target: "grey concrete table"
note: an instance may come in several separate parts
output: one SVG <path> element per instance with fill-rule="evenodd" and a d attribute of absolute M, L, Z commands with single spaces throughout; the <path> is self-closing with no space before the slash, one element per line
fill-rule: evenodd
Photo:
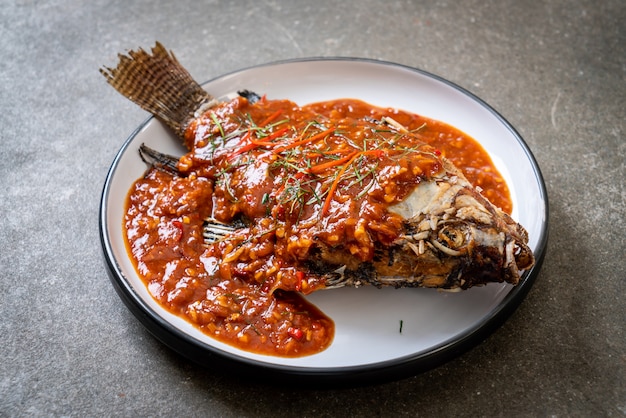
<path fill-rule="evenodd" d="M 444 1 L 364 1 L 360 2 L 304 1 L 52 1 L 8 0 L 0 11 L 0 416 L 202 416 L 622 416 L 626 415 L 626 256 L 625 233 L 626 3 L 620 0 L 592 1 Z M 114 93 L 97 71 L 102 64 L 114 65 L 117 52 L 140 46 L 149 47 L 159 39 L 201 80 L 244 67 L 281 59 L 314 56 L 355 56 L 381 59 L 421 68 L 460 84 L 488 102 L 515 126 L 533 150 L 545 177 L 550 199 L 550 239 L 544 266 L 528 297 L 505 325 L 474 349 L 436 369 L 405 380 L 365 387 L 329 390 L 279 389 L 198 367 L 158 343 L 122 304 L 106 276 L 98 235 L 98 202 L 106 172 L 121 143 L 148 115 Z"/>

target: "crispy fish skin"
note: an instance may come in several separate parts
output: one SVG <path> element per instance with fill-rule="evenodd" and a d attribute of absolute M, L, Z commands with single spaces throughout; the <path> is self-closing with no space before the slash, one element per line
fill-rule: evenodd
<path fill-rule="evenodd" d="M 309 276 L 316 277 L 322 285 L 316 288 L 332 288 L 364 285 L 404 287 L 428 287 L 448 289 L 464 289 L 492 282 L 507 282 L 514 285 L 519 282 L 521 271 L 530 268 L 534 262 L 533 253 L 527 245 L 528 237 L 524 228 L 488 201 L 469 183 L 458 169 L 443 157 L 436 157 L 442 169 L 430 178 L 417 182 L 412 192 L 401 201 L 387 207 L 387 211 L 403 218 L 401 232 L 392 243 L 373 242 L 374 250 L 370 258 L 357 257 L 340 243 L 333 245 L 313 237 L 313 242 L 296 260 L 298 269 L 305 269 Z M 115 69 L 106 68 L 101 71 L 111 85 L 122 94 L 166 123 L 184 141 L 191 125 L 208 109 L 216 105 L 215 99 L 201 88 L 178 62 L 161 44 L 157 43 L 150 54 L 144 50 L 131 51 L 128 56 L 120 56 L 120 62 Z M 215 235 L 226 240 L 239 240 L 238 235 L 243 229 L 221 225 Z M 411 135 L 389 120 L 389 124 L 400 133 Z M 187 139 L 187 146 L 192 149 L 192 143 Z"/>

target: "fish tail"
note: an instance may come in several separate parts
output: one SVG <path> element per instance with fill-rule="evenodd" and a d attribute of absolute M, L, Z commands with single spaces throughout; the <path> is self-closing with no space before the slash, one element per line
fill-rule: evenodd
<path fill-rule="evenodd" d="M 119 54 L 119 64 L 114 68 L 102 67 L 100 71 L 111 85 L 121 94 L 158 118 L 175 131 L 178 136 L 183 138 L 185 128 L 197 111 L 212 105 L 215 101 L 191 76 L 187 70 L 180 64 L 172 52 L 168 52 L 161 43 L 157 42 L 150 53 L 142 49 L 131 51 L 126 55 Z"/>

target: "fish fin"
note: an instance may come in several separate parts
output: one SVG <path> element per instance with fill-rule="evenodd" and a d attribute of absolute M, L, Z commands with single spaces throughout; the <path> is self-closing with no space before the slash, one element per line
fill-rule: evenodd
<path fill-rule="evenodd" d="M 261 100 L 262 98 L 260 95 L 254 92 L 250 91 L 246 89 L 247 90 L 241 90 L 237 92 L 239 96 L 246 98 L 249 102 L 249 103 L 253 104 Z"/>
<path fill-rule="evenodd" d="M 377 279 L 377 274 L 372 264 L 367 262 L 360 264 L 357 269 L 350 269 L 343 266 L 332 272 L 326 273 L 324 276 L 326 289 L 333 289 L 343 287 L 353 287 L 357 288 L 366 285 L 372 285 L 380 288 L 383 285 Z"/>
<path fill-rule="evenodd" d="M 149 147 L 142 143 L 139 148 L 139 154 L 142 161 L 151 166 L 177 176 L 181 175 L 177 165 L 179 158 L 159 152 Z"/>
<path fill-rule="evenodd" d="M 119 54 L 119 64 L 114 68 L 102 67 L 100 71 L 111 85 L 121 94 L 158 118 L 175 131 L 178 136 L 182 138 L 187 124 L 199 110 L 215 103 L 215 99 L 210 95 L 193 79 L 189 73 L 178 61 L 172 52 L 168 52 L 161 43 L 157 42 L 150 53 L 142 49 L 131 51 L 126 55 Z"/>
<path fill-rule="evenodd" d="M 236 220 L 231 223 L 226 223 L 219 221 L 212 217 L 204 218 L 203 235 L 205 243 L 210 244 L 217 242 L 224 239 L 238 230 L 245 227 L 244 221 Z"/>

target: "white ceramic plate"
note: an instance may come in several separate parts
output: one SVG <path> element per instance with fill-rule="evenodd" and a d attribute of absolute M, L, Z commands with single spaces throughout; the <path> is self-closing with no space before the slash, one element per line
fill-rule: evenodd
<path fill-rule="evenodd" d="M 300 104 L 342 98 L 357 98 L 381 107 L 394 107 L 443 121 L 463 131 L 481 143 L 507 181 L 513 200 L 513 217 L 527 228 L 537 263 L 516 288 L 506 284 L 494 284 L 457 293 L 448 293 L 425 289 L 386 289 L 366 288 L 323 291 L 311 295 L 307 298 L 335 321 L 336 335 L 331 346 L 320 354 L 299 358 L 285 358 L 253 354 L 221 343 L 203 334 L 182 319 L 167 312 L 153 300 L 135 271 L 125 248 L 122 227 L 124 200 L 133 181 L 141 176 L 147 168 L 136 152 L 141 143 L 166 153 L 181 154 L 183 150 L 171 133 L 156 119 L 150 118 L 132 134 L 116 156 L 105 183 L 100 214 L 101 236 L 105 257 L 113 283 L 127 305 L 154 334 L 172 348 L 200 363 L 232 360 L 269 371 L 298 375 L 344 377 L 409 374 L 433 367 L 467 349 L 483 339 L 510 314 L 524 297 L 538 272 L 547 240 L 547 197 L 541 173 L 529 149 L 517 132 L 495 111 L 475 96 L 448 81 L 416 69 L 381 61 L 339 58 L 335 59 L 311 59 L 273 63 L 239 71 L 217 78 L 205 84 L 204 88 L 216 97 L 231 96 L 238 90 L 246 89 L 278 99 L 287 98 Z"/>

